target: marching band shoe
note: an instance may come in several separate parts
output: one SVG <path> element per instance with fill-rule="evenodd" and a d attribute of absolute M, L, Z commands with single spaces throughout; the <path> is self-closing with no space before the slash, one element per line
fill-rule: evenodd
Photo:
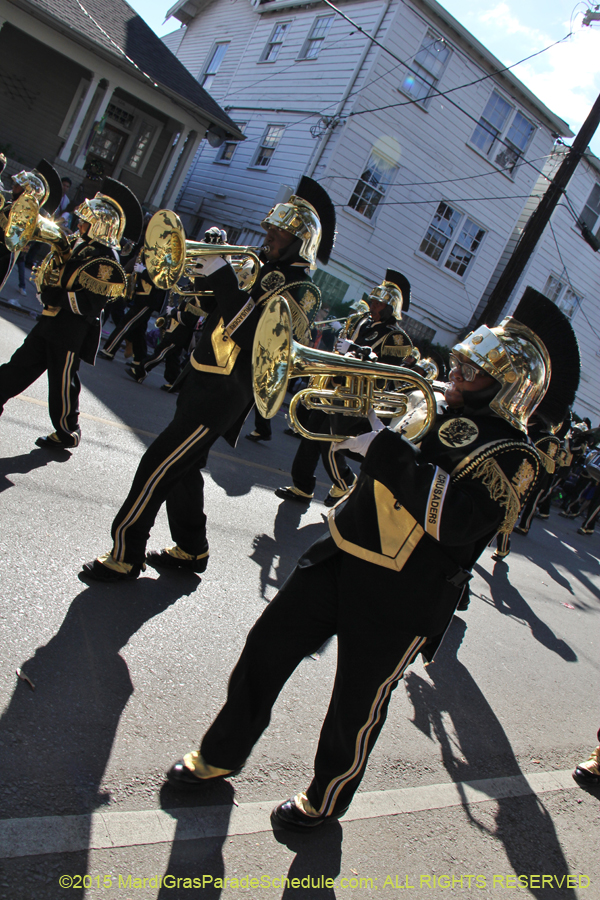
<path fill-rule="evenodd" d="M 207 764 L 197 750 L 187 754 L 171 766 L 167 773 L 167 780 L 173 787 L 186 789 L 195 789 L 202 788 L 211 783 L 235 776 L 241 771 L 242 767 L 232 770 L 221 769 Z"/>
<path fill-rule="evenodd" d="M 49 436 L 41 436 L 36 439 L 35 445 L 43 449 L 47 449 L 56 451 L 61 450 L 61 451 L 74 449 L 77 445 L 75 444 L 67 444 L 50 434 Z"/>
<path fill-rule="evenodd" d="M 160 390 L 167 392 L 170 392 L 173 386 L 170 384 L 164 383 L 166 384 L 164 384 L 160 386 Z"/>
<path fill-rule="evenodd" d="M 571 775 L 577 783 L 585 786 L 592 785 L 596 785 L 600 783 L 600 745 L 592 753 L 588 761 L 577 766 Z"/>
<path fill-rule="evenodd" d="M 299 805 L 297 801 L 308 803 L 304 795 L 298 795 L 298 797 L 291 798 L 279 804 L 272 810 L 271 817 L 272 823 L 280 826 L 288 830 L 307 833 L 327 822 L 335 821 L 347 811 L 347 808 L 332 816 L 314 815 L 310 815 L 304 811 Z"/>
<path fill-rule="evenodd" d="M 581 527 L 577 530 L 577 534 L 584 535 L 590 535 L 594 534 L 594 528 L 589 529 L 583 528 L 585 527 Z"/>
<path fill-rule="evenodd" d="M 564 518 L 571 519 L 577 518 L 578 514 L 576 513 L 569 513 L 568 511 L 564 510 L 560 510 L 559 512 L 559 516 Z"/>
<path fill-rule="evenodd" d="M 131 368 L 126 369 L 126 374 L 130 377 L 135 381 L 140 384 L 144 381 L 147 374 L 139 375 Z"/>
<path fill-rule="evenodd" d="M 550 518 L 550 514 L 549 513 L 547 514 L 536 511 L 534 515 L 536 519 L 537 518 L 542 519 L 546 519 Z"/>
<path fill-rule="evenodd" d="M 281 499 L 290 500 L 308 505 L 314 497 L 314 494 L 306 494 L 294 486 L 288 486 L 290 487 L 279 488 L 274 491 L 275 495 Z"/>
<path fill-rule="evenodd" d="M 269 441 L 272 439 L 271 435 L 265 436 L 267 435 L 261 435 L 258 431 L 254 431 L 250 433 L 245 435 L 245 438 L 250 441 L 256 443 L 263 441 Z"/>
<path fill-rule="evenodd" d="M 98 357 L 104 360 L 108 361 L 112 361 L 114 360 L 114 356 L 103 349 L 99 349 L 101 350 L 98 350 Z"/>
<path fill-rule="evenodd" d="M 529 530 L 516 525 L 513 529 L 514 532 L 521 535 L 527 535 Z"/>
<path fill-rule="evenodd" d="M 289 427 L 286 427 L 283 431 L 284 434 L 300 439 L 301 439 L 301 435 L 293 429 Z"/>
<path fill-rule="evenodd" d="M 209 550 L 207 544 L 204 552 L 196 556 L 188 554 L 176 545 L 174 547 L 166 548 L 161 551 L 150 551 L 146 556 L 146 562 L 154 568 L 160 569 L 162 568 L 184 570 L 191 571 L 200 574 L 206 570 L 209 558 Z"/>
<path fill-rule="evenodd" d="M 127 580 L 135 580 L 145 568 L 145 564 L 139 565 L 133 565 L 125 563 L 119 563 L 108 553 L 83 565 L 81 574 L 96 581 L 107 583 L 112 583 Z"/>

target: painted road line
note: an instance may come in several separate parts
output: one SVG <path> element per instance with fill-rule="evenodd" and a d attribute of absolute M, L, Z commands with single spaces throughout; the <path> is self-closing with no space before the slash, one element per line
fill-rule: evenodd
<path fill-rule="evenodd" d="M 88 815 L 24 818 L 0 820 L 0 858 L 13 858 L 101 849 L 148 845 L 267 832 L 271 830 L 270 812 L 280 799 L 242 804 L 177 809 L 118 812 L 99 812 Z M 395 790 L 358 793 L 342 822 L 357 821 L 386 816 L 462 806 L 517 797 L 576 788 L 570 769 L 466 782 L 441 784 Z"/>

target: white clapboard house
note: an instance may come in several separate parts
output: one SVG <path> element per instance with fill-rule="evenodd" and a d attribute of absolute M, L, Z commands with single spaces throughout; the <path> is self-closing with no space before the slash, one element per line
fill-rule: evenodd
<path fill-rule="evenodd" d="M 178 210 L 191 237 L 216 223 L 228 229 L 230 241 L 247 244 L 261 243 L 260 220 L 271 205 L 305 173 L 319 180 L 337 205 L 338 235 L 330 263 L 315 276 L 331 303 L 359 298 L 383 277 L 387 266 L 401 270 L 412 283 L 412 305 L 404 326 L 415 337 L 450 345 L 470 323 L 520 224 L 524 213 L 544 188 L 539 175 L 547 165 L 557 138 L 572 137 L 568 125 L 555 115 L 435 0 L 341 0 L 337 7 L 351 22 L 317 0 L 182 0 L 169 10 L 183 25 L 163 40 L 245 134 L 244 143 L 201 144 L 178 199 Z M 578 252 L 591 268 L 598 263 L 591 248 L 576 234 Z"/>

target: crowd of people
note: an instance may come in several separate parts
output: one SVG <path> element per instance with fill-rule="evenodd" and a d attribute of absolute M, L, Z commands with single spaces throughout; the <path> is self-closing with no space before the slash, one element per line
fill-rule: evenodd
<path fill-rule="evenodd" d="M 466 606 L 473 564 L 496 536 L 501 555 L 514 528 L 527 529 L 534 510 L 552 490 L 564 485 L 568 454 L 590 444 L 590 430 L 554 439 L 570 429 L 570 411 L 579 382 L 579 351 L 571 323 L 549 299 L 528 287 L 513 314 L 493 327 L 482 325 L 452 348 L 447 382 L 434 385 L 438 411 L 420 428 L 425 403 L 411 392 L 406 415 L 339 416 L 319 411 L 308 428 L 318 440 L 301 440 L 292 470 L 293 485 L 280 491 L 283 501 L 310 503 L 314 492 L 314 471 L 320 456 L 332 477 L 328 531 L 302 555 L 290 577 L 253 626 L 229 682 L 226 702 L 196 749 L 184 755 L 167 773 L 171 786 L 193 791 L 239 772 L 269 722 L 273 704 L 299 662 L 336 634 L 338 643 L 337 671 L 329 708 L 321 729 L 311 784 L 272 810 L 275 824 L 305 833 L 345 814 L 359 785 L 385 719 L 392 692 L 418 653 L 431 661 L 456 610 Z M 173 420 L 146 450 L 111 528 L 112 546 L 82 567 L 82 578 L 113 584 L 138 578 L 148 565 L 163 570 L 206 571 L 209 559 L 202 472 L 214 443 L 222 436 L 234 447 L 255 401 L 253 345 L 266 313 L 279 315 L 267 335 L 277 343 L 275 370 L 282 369 L 284 338 L 290 332 L 299 344 L 308 344 L 323 300 L 309 273 L 328 261 L 334 245 L 335 209 L 326 191 L 312 179 L 302 178 L 294 194 L 268 211 L 261 224 L 266 237 L 249 285 L 218 247 L 224 235 L 207 234 L 216 244 L 212 256 L 198 256 L 187 272 L 191 288 L 164 319 L 164 336 L 149 357 L 143 339 L 150 318 L 166 301 L 144 264 L 142 208 L 130 190 L 109 178 L 76 208 L 77 233 L 58 237 L 35 280 L 44 310 L 23 344 L 0 369 L 0 407 L 48 370 L 50 416 L 56 431 L 36 442 L 50 451 L 78 446 L 79 359 L 95 362 L 103 311 L 116 301 L 129 300 L 129 308 L 105 342 L 101 356 L 110 361 L 123 339 L 132 343 L 131 376 L 139 382 L 151 367 L 183 349 L 178 330 L 187 338 L 203 316 L 202 328 L 183 370 L 166 379 L 178 393 Z M 355 320 L 335 346 L 349 370 L 374 365 L 373 378 L 386 383 L 418 362 L 414 347 L 399 323 L 410 302 L 410 284 L 402 274 L 391 268 L 369 296 L 369 311 Z M 4 245 L 11 258 L 20 250 L 13 223 L 26 207 L 42 233 L 40 209 L 61 209 L 51 194 L 52 173 L 38 169 L 12 178 L 16 189 L 0 214 Z M 174 545 L 155 551 L 146 549 L 151 529 L 164 503 Z M 573 773 L 581 783 L 600 779 L 597 756 Z M 338 418 L 343 418 L 345 440 L 331 444 Z M 264 391 L 274 390 L 275 371 L 262 376 Z M 358 474 L 348 466 L 345 453 L 361 461 Z M 255 424 L 269 421 L 266 407 L 260 409 Z M 270 355 L 259 339 L 259 357 Z"/>

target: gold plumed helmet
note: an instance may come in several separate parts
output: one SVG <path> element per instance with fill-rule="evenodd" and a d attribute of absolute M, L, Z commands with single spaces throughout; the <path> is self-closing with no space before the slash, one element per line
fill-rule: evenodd
<path fill-rule="evenodd" d="M 23 189 L 23 193 L 32 196 L 41 208 L 49 195 L 49 188 L 46 180 L 40 173 L 31 171 L 22 170 L 22 171 L 12 176 L 12 182 Z"/>
<path fill-rule="evenodd" d="M 573 404 L 579 383 L 580 371 L 580 357 L 578 343 L 571 323 L 565 314 L 545 296 L 528 285 L 512 316 L 504 319 L 500 325 L 492 328 L 482 325 L 454 348 L 454 352 L 463 354 L 499 382 L 500 388 L 490 404 L 491 409 L 516 427 L 525 431 L 529 417 L 535 412 L 537 417 L 552 425 L 563 422 Z"/>
<path fill-rule="evenodd" d="M 111 248 L 119 249 L 121 240 L 126 223 L 125 214 L 121 206 L 112 198 L 98 192 L 94 198 L 85 200 L 75 209 L 75 215 L 91 225 L 88 234 L 90 239 L 94 240 Z"/>
<path fill-rule="evenodd" d="M 472 361 L 500 384 L 500 390 L 490 402 L 490 408 L 516 428 L 526 432 L 527 421 L 543 398 L 548 388 L 552 372 L 549 354 L 543 342 L 533 331 L 511 317 L 507 317 L 497 326 L 493 328 L 483 325 L 469 335 L 460 343 L 453 347 L 453 351 Z"/>
<path fill-rule="evenodd" d="M 270 224 L 285 231 L 302 241 L 298 256 L 309 263 L 311 270 L 316 269 L 317 255 L 322 233 L 320 220 L 314 207 L 307 201 L 296 195 L 292 195 L 286 203 L 278 203 L 270 211 L 260 225 L 266 230 Z"/>
<path fill-rule="evenodd" d="M 302 242 L 298 256 L 308 262 L 311 269 L 316 269 L 317 259 L 324 264 L 328 262 L 335 242 L 336 226 L 335 208 L 328 194 L 320 184 L 307 176 L 302 176 L 295 192 L 286 203 L 277 203 L 261 223 L 262 227 L 266 229 L 271 225 L 289 232 Z"/>
<path fill-rule="evenodd" d="M 408 279 L 402 274 L 391 269 L 387 269 L 385 278 L 382 283 L 373 289 L 369 295 L 369 300 L 375 300 L 390 306 L 394 317 L 400 321 L 403 311 L 407 313 L 410 303 L 410 296 L 411 288 Z"/>

